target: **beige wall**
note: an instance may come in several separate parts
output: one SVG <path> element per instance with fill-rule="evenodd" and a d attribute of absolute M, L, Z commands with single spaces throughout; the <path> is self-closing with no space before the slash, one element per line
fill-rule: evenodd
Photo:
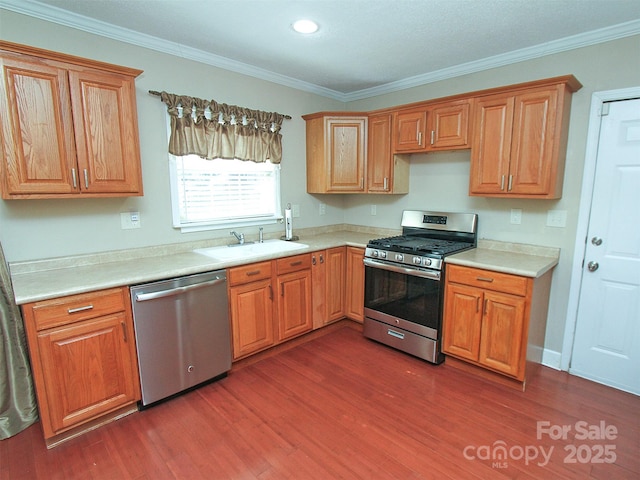
<path fill-rule="evenodd" d="M 168 183 L 164 106 L 157 98 L 147 94 L 147 90 L 163 90 L 214 99 L 218 101 L 289 114 L 294 118 L 284 124 L 284 158 L 282 166 L 282 201 L 300 205 L 301 217 L 294 220 L 294 228 L 328 225 L 341 222 L 387 227 L 398 226 L 404 208 L 478 212 L 480 217 L 479 234 L 484 238 L 561 247 L 561 261 L 554 273 L 546 346 L 551 352 L 560 352 L 562 345 L 582 175 L 591 92 L 640 86 L 640 67 L 638 61 L 640 35 L 460 77 L 344 105 L 332 100 L 260 80 L 2 10 L 0 17 L 0 35 L 2 39 L 142 69 L 145 73 L 136 81 L 145 195 L 141 198 L 115 199 L 0 201 L 0 238 L 8 260 L 15 261 L 129 248 L 229 236 L 228 230 L 183 234 L 172 229 Z M 559 75 L 573 73 L 585 86 L 573 98 L 563 199 L 554 201 L 514 200 L 468 197 L 469 151 L 414 156 L 411 162 L 411 193 L 403 196 L 310 195 L 305 192 L 305 150 L 303 114 L 323 110 L 368 110 Z M 138 230 L 121 230 L 119 213 L 134 210 L 141 212 L 142 228 Z M 549 209 L 568 210 L 567 228 L 545 227 L 546 215 Z M 510 225 L 510 208 L 523 209 L 522 225 Z M 327 216 L 318 215 L 319 202 L 327 203 Z M 371 204 L 377 205 L 377 216 L 370 216 Z M 272 232 L 280 231 L 281 225 L 266 228 Z M 255 235 L 254 229 L 244 230 L 249 235 Z"/>

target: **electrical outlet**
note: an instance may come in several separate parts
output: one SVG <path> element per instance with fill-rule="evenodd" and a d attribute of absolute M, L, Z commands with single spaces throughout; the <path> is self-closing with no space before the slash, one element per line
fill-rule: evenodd
<path fill-rule="evenodd" d="M 547 220 L 546 225 L 550 227 L 557 227 L 562 228 L 566 227 L 567 214 L 567 210 L 549 210 L 547 214 Z"/>
<path fill-rule="evenodd" d="M 292 215 L 295 219 L 295 217 L 300 217 L 300 206 L 296 204 L 293 204 L 292 207 Z"/>
<path fill-rule="evenodd" d="M 136 229 L 141 227 L 141 220 L 140 213 L 136 211 L 129 212 L 123 212 L 120 214 L 121 218 L 121 229 Z"/>
<path fill-rule="evenodd" d="M 377 214 L 377 206 L 375 205 L 371 205 L 370 212 L 372 216 L 378 215 Z"/>
<path fill-rule="evenodd" d="M 513 224 L 521 224 L 522 220 L 522 210 L 520 209 L 511 209 L 510 223 Z"/>
<path fill-rule="evenodd" d="M 322 203 L 320 203 L 319 206 L 319 215 L 325 215 L 326 213 L 326 204 Z"/>

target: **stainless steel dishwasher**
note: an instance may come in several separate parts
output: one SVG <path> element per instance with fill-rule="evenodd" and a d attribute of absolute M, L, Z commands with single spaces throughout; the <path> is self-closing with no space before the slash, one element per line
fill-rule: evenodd
<path fill-rule="evenodd" d="M 231 368 L 231 344 L 228 314 L 228 303 L 225 270 L 176 278 L 137 286 L 130 288 L 132 303 L 142 395 L 141 407 L 143 407 L 209 381 L 224 377 Z"/>

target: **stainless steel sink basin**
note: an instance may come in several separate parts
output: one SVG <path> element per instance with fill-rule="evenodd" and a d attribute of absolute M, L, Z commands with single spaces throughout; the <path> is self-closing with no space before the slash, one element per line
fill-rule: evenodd
<path fill-rule="evenodd" d="M 192 250 L 196 253 L 204 255 L 222 261 L 227 261 L 239 259 L 257 257 L 267 255 L 306 249 L 309 245 L 293 242 L 274 239 L 270 240 L 266 240 L 262 243 L 249 243 L 241 245 L 237 244 L 198 249 Z"/>

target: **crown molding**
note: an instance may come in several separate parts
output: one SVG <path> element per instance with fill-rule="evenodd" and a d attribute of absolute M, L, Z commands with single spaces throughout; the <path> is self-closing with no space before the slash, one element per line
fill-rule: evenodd
<path fill-rule="evenodd" d="M 640 34 L 640 19 L 530 47 L 439 70 L 374 87 L 347 93 L 341 92 L 273 72 L 207 52 L 113 25 L 30 0 L 0 0 L 0 7 L 11 11 L 116 40 L 224 69 L 299 90 L 319 95 L 346 103 L 395 92 L 431 83 L 562 52 Z"/>

